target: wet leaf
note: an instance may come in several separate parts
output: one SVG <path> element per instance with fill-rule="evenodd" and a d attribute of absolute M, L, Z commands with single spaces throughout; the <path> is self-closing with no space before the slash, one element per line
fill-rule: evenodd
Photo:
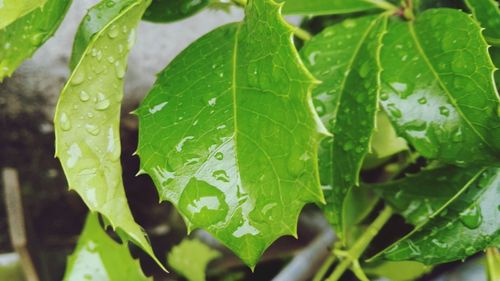
<path fill-rule="evenodd" d="M 483 34 L 488 42 L 493 45 L 500 46 L 500 12 L 499 5 L 498 1 L 492 0 L 466 0 L 465 2 L 472 12 L 474 16 L 480 23 L 484 29 Z"/>
<path fill-rule="evenodd" d="M 206 268 L 209 263 L 220 256 L 220 252 L 213 249 L 198 240 L 194 240 L 184 239 L 180 244 L 174 247 L 168 255 L 167 259 L 170 266 L 175 269 L 175 271 L 181 274 L 190 281 L 206 281 L 205 272 Z"/>
<path fill-rule="evenodd" d="M 399 134 L 404 137 L 425 157 L 459 165 L 478 163 L 498 163 L 500 156 L 500 118 L 498 113 L 499 99 L 493 81 L 493 66 L 487 52 L 487 45 L 482 36 L 479 25 L 465 13 L 450 9 L 433 9 L 422 13 L 415 21 L 405 22 L 394 20 L 389 25 L 389 31 L 384 40 L 381 56 L 383 70 L 382 77 L 383 88 L 381 95 L 382 104 Z"/>
<path fill-rule="evenodd" d="M 305 44 L 301 51 L 301 55 L 307 67 L 322 83 L 314 89 L 313 95 L 315 107 L 323 122 L 333 134 L 333 138 L 323 140 L 320 153 L 320 165 L 321 183 L 326 186 L 327 205 L 323 208 L 330 222 L 338 231 L 337 235 L 342 235 L 345 231 L 343 221 L 346 195 L 350 188 L 359 184 L 359 174 L 363 161 L 370 147 L 370 142 L 375 126 L 378 107 L 379 81 L 380 68 L 378 64 L 378 58 L 380 42 L 387 20 L 385 16 L 369 16 L 356 19 L 349 19 L 326 29 Z"/>
<path fill-rule="evenodd" d="M 292 42 L 292 30 L 279 15 L 279 6 L 268 0 L 249 1 L 244 22 L 223 26 L 200 38 L 180 54 L 158 77 L 156 84 L 138 109 L 139 121 L 139 142 L 138 153 L 141 159 L 141 168 L 155 181 L 161 200 L 171 201 L 182 214 L 189 229 L 204 228 L 236 253 L 247 265 L 254 266 L 265 249 L 280 236 L 296 234 L 297 218 L 305 203 L 323 201 L 317 167 L 317 147 L 323 127 L 311 105 L 310 90 L 315 81 L 303 66 Z"/>
<path fill-rule="evenodd" d="M 48 0 L 42 8 L 37 8 L 4 28 L 0 28 L 0 82 L 6 77 L 10 76 L 23 61 L 28 58 L 45 42 L 52 36 L 59 26 L 63 19 L 71 3 L 71 0 Z M 0 8 L 0 22 L 4 19 L 2 13 L 5 8 Z M 5 3 L 12 3 L 15 1 L 8 1 Z M 30 1 L 18 1 L 19 3 Z"/>
<path fill-rule="evenodd" d="M 413 175 L 409 175 L 401 179 L 385 183 L 369 185 L 369 187 L 377 192 L 398 213 L 402 215 L 408 223 L 415 225 L 419 225 L 425 222 L 443 207 L 451 198 L 467 189 L 484 170 L 481 168 L 463 168 L 448 166 L 435 169 L 427 170 L 421 172 Z"/>
<path fill-rule="evenodd" d="M 369 10 L 377 8 L 377 4 L 384 3 L 386 1 L 370 0 L 348 0 L 350 1 L 340 0 L 286 0 L 283 9 L 283 14 L 292 14 L 315 15 L 344 14 L 357 12 Z"/>
<path fill-rule="evenodd" d="M 208 0 L 153 0 L 151 4 L 146 11 L 143 17 L 143 19 L 148 21 L 162 23 L 176 21 L 190 16 L 198 12 L 208 5 L 211 2 Z"/>
<path fill-rule="evenodd" d="M 70 189 L 78 193 L 91 211 L 96 211 L 102 214 L 114 229 L 118 228 L 121 233 L 125 233 L 128 238 L 155 259 L 152 249 L 140 226 L 135 222 L 129 209 L 123 186 L 120 158 L 121 153 L 119 127 L 120 110 L 123 93 L 123 79 L 126 69 L 127 55 L 134 41 L 135 29 L 149 1 L 131 0 L 113 15 L 106 24 L 97 23 L 104 28 L 95 33 L 83 50 L 75 67 L 61 94 L 57 105 L 55 117 L 56 155 L 61 161 Z M 92 7 L 90 14 L 99 14 L 95 10 L 113 9 L 107 0 Z M 80 28 L 89 29 L 86 25 L 93 25 L 93 17 L 86 17 Z"/>
<path fill-rule="evenodd" d="M 489 247 L 500 245 L 500 210 L 499 206 L 500 190 L 500 168 L 490 168 L 483 173 L 471 184 L 463 188 L 463 190 L 450 199 L 448 203 L 431 217 L 432 218 L 418 226 L 409 234 L 379 254 L 374 259 L 381 258 L 394 261 L 409 260 L 417 261 L 427 264 L 438 264 L 463 259 Z M 432 185 L 433 181 L 427 184 Z"/>
<path fill-rule="evenodd" d="M 3 0 L 0 4 L 0 30 L 34 10 L 43 6 L 48 0 Z"/>
<path fill-rule="evenodd" d="M 110 238 L 101 226 L 97 214 L 89 214 L 75 250 L 73 254 L 68 258 L 68 263 L 63 281 L 98 280 L 128 280 L 141 281 L 152 280 L 144 275 L 138 261 L 133 259 L 126 244 L 120 244 Z"/>

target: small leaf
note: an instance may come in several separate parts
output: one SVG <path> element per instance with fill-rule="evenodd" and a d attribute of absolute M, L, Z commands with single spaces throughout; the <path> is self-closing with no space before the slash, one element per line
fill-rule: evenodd
<path fill-rule="evenodd" d="M 475 18 L 480 22 L 481 26 L 485 28 L 483 33 L 488 42 L 497 46 L 500 46 L 500 10 L 498 1 L 492 0 L 466 0 L 465 2 L 472 12 Z"/>
<path fill-rule="evenodd" d="M 318 15 L 343 14 L 358 12 L 375 9 L 379 6 L 376 4 L 385 3 L 385 1 L 371 0 L 319 0 L 287 0 L 282 2 L 284 2 L 283 13 L 286 14 Z"/>
<path fill-rule="evenodd" d="M 206 268 L 209 263 L 220 256 L 220 252 L 211 248 L 197 240 L 184 239 L 180 244 L 174 247 L 168 255 L 167 259 L 169 264 L 174 268 L 176 272 L 180 273 L 190 281 L 206 281 L 205 272 Z"/>
<path fill-rule="evenodd" d="M 43 7 L 34 10 L 7 26 L 3 28 L 0 27 L 0 83 L 5 77 L 9 77 L 24 60 L 28 58 L 46 41 L 50 38 L 57 29 L 62 21 L 71 3 L 71 0 L 48 0 Z M 0 21 L 4 20 L 2 12 L 5 7 L 0 9 Z M 3 5 L 12 5 L 13 1 L 8 1 Z M 28 1 L 16 1 L 20 3 Z"/>
<path fill-rule="evenodd" d="M 323 140 L 320 155 L 320 172 L 322 180 L 322 184 L 327 186 L 326 196 L 327 204 L 324 210 L 330 222 L 337 229 L 339 237 L 345 233 L 343 220 L 346 195 L 351 187 L 359 184 L 359 174 L 364 158 L 370 147 L 370 142 L 375 126 L 378 107 L 379 81 L 380 68 L 378 62 L 380 41 L 388 19 L 384 16 L 368 16 L 355 19 L 349 19 L 326 29 L 305 44 L 300 53 L 306 65 L 317 78 L 324 82 L 313 91 L 315 107 L 323 122 L 333 133 L 333 137 Z"/>
<path fill-rule="evenodd" d="M 13 22 L 17 20 L 26 15 L 32 11 L 45 5 L 48 0 L 3 0 L 0 3 L 0 30 L 4 28 Z"/>
<path fill-rule="evenodd" d="M 493 66 L 487 52 L 487 45 L 476 22 L 463 12 L 450 9 L 433 9 L 423 13 L 413 22 L 392 21 L 389 25 L 389 31 L 384 40 L 381 56 L 383 70 L 382 75 L 383 89 L 381 95 L 382 104 L 399 134 L 404 137 L 424 156 L 431 159 L 438 159 L 444 162 L 459 165 L 483 163 L 497 163 L 500 158 L 500 117 L 498 113 L 499 99 L 493 80 Z"/>
<path fill-rule="evenodd" d="M 292 30 L 279 14 L 279 6 L 268 0 L 258 0 L 248 2 L 245 21 L 220 27 L 196 41 L 179 55 L 158 77 L 156 84 L 138 109 L 139 121 L 139 142 L 138 153 L 141 159 L 141 168 L 152 177 L 162 200 L 171 201 L 183 216 L 189 229 L 204 228 L 240 256 L 247 265 L 254 266 L 265 249 L 280 236 L 296 234 L 297 218 L 305 203 L 323 201 L 323 196 L 319 184 L 316 154 L 322 126 L 311 105 L 310 89 L 316 81 L 303 66 L 292 42 Z"/>
<path fill-rule="evenodd" d="M 483 173 L 471 184 L 466 187 L 450 199 L 448 203 L 431 217 L 431 219 L 416 227 L 413 231 L 397 242 L 371 259 L 383 258 L 394 261 L 409 260 L 417 261 L 427 264 L 438 264 L 463 259 L 489 247 L 500 245 L 500 210 L 499 206 L 500 190 L 500 168 L 490 168 Z M 433 185 L 432 181 L 428 185 Z"/>
<path fill-rule="evenodd" d="M 74 55 L 78 60 L 68 81 L 63 89 L 57 105 L 55 117 L 56 149 L 56 156 L 60 158 L 70 188 L 79 194 L 90 210 L 100 212 L 114 229 L 118 228 L 126 234 L 129 239 L 140 247 L 161 265 L 156 259 L 150 245 L 141 228 L 134 220 L 128 205 L 123 186 L 120 158 L 121 153 L 119 127 L 120 110 L 123 93 L 123 79 L 126 69 L 127 55 L 134 41 L 135 29 L 149 1 L 134 0 L 124 1 L 128 3 L 121 10 L 114 10 L 110 0 L 106 0 L 91 8 L 89 15 L 106 14 L 105 10 L 110 9 L 116 13 L 108 15 L 106 24 L 99 22 L 99 17 L 85 17 L 80 29 L 90 30 L 92 25 L 102 27 L 88 41 L 80 55 Z"/>
<path fill-rule="evenodd" d="M 142 19 L 153 22 L 162 23 L 176 21 L 188 17 L 198 12 L 208 5 L 210 1 L 208 0 L 153 0 L 151 4 L 146 11 Z"/>
<path fill-rule="evenodd" d="M 69 257 L 64 279 L 64 281 L 96 280 L 126 280 L 143 281 L 152 280 L 144 275 L 138 261 L 133 259 L 126 244 L 120 244 L 111 239 L 101 226 L 97 214 L 89 214 L 75 250 L 73 254 Z"/>
<path fill-rule="evenodd" d="M 432 268 L 423 264 L 417 262 L 409 261 L 403 261 L 397 262 L 385 261 L 379 264 L 375 265 L 369 264 L 363 267 L 366 274 L 370 275 L 374 275 L 379 277 L 383 277 L 391 281 L 411 281 L 415 280 L 425 274 L 429 272 Z"/>

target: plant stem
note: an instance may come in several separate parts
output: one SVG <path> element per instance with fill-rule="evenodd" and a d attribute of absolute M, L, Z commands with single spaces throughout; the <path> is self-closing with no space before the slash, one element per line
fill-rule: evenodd
<path fill-rule="evenodd" d="M 351 265 L 355 261 L 361 256 L 366 249 L 369 244 L 370 243 L 393 214 L 392 207 L 386 206 L 373 223 L 372 223 L 349 251 L 347 257 L 336 267 L 334 271 L 327 279 L 327 281 L 337 281 Z"/>
<path fill-rule="evenodd" d="M 390 3 L 383 0 L 365 0 L 365 1 L 370 3 L 382 9 L 389 11 L 397 11 L 398 9 L 399 8 Z"/>
<path fill-rule="evenodd" d="M 332 254 L 330 254 L 327 259 L 316 273 L 312 281 L 321 281 L 327 272 L 331 265 L 335 262 L 336 258 L 336 256 Z"/>

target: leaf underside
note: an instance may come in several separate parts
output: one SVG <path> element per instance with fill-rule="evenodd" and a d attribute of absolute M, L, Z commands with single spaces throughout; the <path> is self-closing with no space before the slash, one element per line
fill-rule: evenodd
<path fill-rule="evenodd" d="M 153 0 L 151 5 L 148 8 L 144 14 L 143 19 L 149 21 L 153 22 L 162 23 L 171 22 L 183 19 L 192 15 L 200 11 L 207 6 L 211 2 L 208 0 Z"/>
<path fill-rule="evenodd" d="M 378 8 L 371 1 L 363 0 L 348 0 L 350 1 L 342 0 L 286 0 L 284 2 L 283 13 L 286 14 L 318 15 L 344 14 L 364 11 L 373 9 Z"/>
<path fill-rule="evenodd" d="M 127 5 L 108 18 L 107 24 L 95 23 L 103 28 L 96 32 L 79 55 L 72 73 L 62 92 L 57 105 L 55 117 L 56 155 L 61 161 L 70 188 L 79 194 L 90 210 L 101 213 L 114 229 L 118 228 L 120 233 L 139 246 L 161 265 L 155 257 L 150 245 L 141 228 L 134 220 L 129 208 L 123 185 L 120 159 L 121 149 L 119 137 L 119 123 L 121 103 L 123 95 L 123 78 L 125 74 L 128 52 L 134 41 L 135 29 L 150 1 L 126 1 Z M 100 14 L 95 10 L 113 9 L 108 0 L 95 5 L 90 11 L 91 15 Z M 95 17 L 86 17 L 79 28 L 89 30 L 88 25 L 93 25 Z"/>
<path fill-rule="evenodd" d="M 182 214 L 189 229 L 204 228 L 231 249 L 247 264 L 253 267 L 264 250 L 277 238 L 284 235 L 296 235 L 297 218 L 305 203 L 323 201 L 318 178 L 316 153 L 322 127 L 311 105 L 310 90 L 315 81 L 303 66 L 292 43 L 292 31 L 279 15 L 279 6 L 268 0 L 248 2 L 245 20 L 241 23 L 230 24 L 216 29 L 195 42 L 185 50 L 160 74 L 153 88 L 137 111 L 139 118 L 139 140 L 138 153 L 141 159 L 141 169 L 152 177 L 162 200 L 171 201 Z"/>

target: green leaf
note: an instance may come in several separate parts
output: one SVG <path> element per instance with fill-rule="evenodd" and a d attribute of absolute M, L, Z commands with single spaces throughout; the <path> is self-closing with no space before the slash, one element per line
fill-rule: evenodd
<path fill-rule="evenodd" d="M 488 248 L 486 252 L 486 264 L 488 276 L 488 281 L 499 281 L 500 279 L 500 253 L 497 248 Z"/>
<path fill-rule="evenodd" d="M 345 230 L 343 220 L 346 195 L 351 187 L 359 184 L 359 174 L 364 158 L 370 147 L 370 142 L 375 126 L 378 107 L 379 81 L 380 68 L 378 64 L 378 57 L 381 38 L 388 19 L 384 16 L 368 16 L 355 19 L 349 19 L 326 29 L 311 40 L 307 42 L 301 51 L 301 55 L 306 65 L 315 76 L 323 82 L 313 92 L 315 107 L 323 122 L 334 134 L 333 138 L 323 140 L 320 155 L 320 165 L 321 183 L 326 186 L 327 205 L 324 209 L 327 218 L 338 231 L 338 235 L 343 236 Z"/>
<path fill-rule="evenodd" d="M 409 261 L 404 261 L 396 262 L 386 261 L 374 266 L 369 264 L 363 267 L 365 273 L 369 275 L 373 275 L 386 278 L 391 281 L 411 281 L 416 279 L 429 272 L 432 268 L 423 264 L 417 262 Z"/>
<path fill-rule="evenodd" d="M 426 170 L 414 175 L 410 175 L 404 178 L 386 183 L 369 185 L 369 187 L 375 190 L 386 202 L 390 204 L 393 209 L 404 217 L 408 223 L 415 225 L 419 225 L 425 222 L 444 206 L 457 194 L 468 188 L 483 171 L 483 168 L 463 168 L 448 166 L 435 169 Z"/>
<path fill-rule="evenodd" d="M 43 6 L 48 0 L 3 0 L 0 4 L 0 30 L 34 10 Z"/>
<path fill-rule="evenodd" d="M 284 4 L 283 11 L 284 14 L 292 14 L 315 15 L 345 14 L 375 9 L 384 5 L 389 6 L 390 4 L 381 0 L 348 0 L 350 1 L 342 0 L 283 0 Z"/>
<path fill-rule="evenodd" d="M 29 57 L 46 41 L 50 38 L 57 29 L 62 21 L 71 3 L 71 0 L 48 0 L 42 8 L 34 10 L 2 29 L 0 26 L 0 45 L 2 50 L 0 52 L 0 83 L 5 77 L 9 77 L 24 60 Z M 5 7 L 0 9 L 0 21 L 4 20 L 2 12 Z M 6 1 L 11 4 L 15 1 Z"/>
<path fill-rule="evenodd" d="M 128 205 L 123 186 L 120 158 L 121 153 L 119 127 L 120 109 L 123 96 L 123 79 L 126 69 L 127 55 L 134 42 L 135 29 L 149 1 L 135 0 L 129 2 L 104 24 L 98 23 L 103 28 L 92 36 L 82 51 L 71 75 L 63 89 L 57 105 L 55 117 L 56 155 L 60 159 L 71 190 L 75 190 L 82 198 L 91 211 L 97 211 L 107 219 L 114 229 L 118 228 L 126 234 L 130 240 L 139 246 L 160 264 L 155 258 L 150 245 L 141 228 L 134 220 Z M 91 9 L 90 14 L 98 14 L 95 10 L 113 9 L 107 0 L 98 4 Z M 87 25 L 94 25 L 93 17 L 86 17 L 81 28 Z"/>
<path fill-rule="evenodd" d="M 500 160 L 500 118 L 498 112 L 500 104 L 493 80 L 493 65 L 487 51 L 487 45 L 482 36 L 479 25 L 465 13 L 451 9 L 433 9 L 423 13 L 413 22 L 392 21 L 389 25 L 389 31 L 384 40 L 381 56 L 383 70 L 382 77 L 383 87 L 381 95 L 381 102 L 399 134 L 404 137 L 425 157 L 459 165 L 478 163 L 494 163 Z"/>
<path fill-rule="evenodd" d="M 438 264 L 463 259 L 489 247 L 500 245 L 500 212 L 498 199 L 500 195 L 500 168 L 490 168 L 483 173 L 473 183 L 466 186 L 458 193 L 427 221 L 417 227 L 409 234 L 376 256 L 375 259 L 382 257 L 386 259 L 395 261 L 408 260 L 418 261 L 427 264 Z M 427 184 L 432 185 L 433 181 Z"/>
<path fill-rule="evenodd" d="M 170 266 L 185 277 L 190 281 L 206 281 L 205 271 L 208 264 L 213 260 L 221 256 L 220 252 L 209 247 L 198 240 L 194 240 L 184 239 L 180 244 L 174 247 L 168 255 L 167 259 Z"/>
<path fill-rule="evenodd" d="M 209 4 L 210 0 L 153 0 L 151 5 L 149 6 L 144 15 L 142 19 L 153 22 L 162 23 L 176 21 L 190 16 L 198 12 L 204 8 Z"/>
<path fill-rule="evenodd" d="M 309 202 L 324 201 L 318 178 L 317 159 L 317 147 L 323 127 L 312 107 L 310 92 L 315 80 L 303 66 L 292 42 L 292 30 L 279 14 L 279 6 L 268 0 L 249 1 L 244 22 L 226 25 L 211 32 L 195 42 L 185 50 L 159 75 L 155 85 L 138 110 L 139 120 L 139 140 L 138 153 L 141 159 L 141 169 L 152 177 L 159 192 L 160 198 L 172 202 L 183 216 L 189 229 L 204 228 L 236 253 L 247 265 L 254 266 L 265 249 L 278 237 L 291 234 L 296 235 L 297 218 L 303 206 Z"/>
<path fill-rule="evenodd" d="M 499 88 L 500 90 L 500 72 L 498 69 L 500 66 L 500 47 L 494 47 L 490 48 L 490 54 L 493 62 L 497 69 L 495 72 L 495 82 L 498 90 Z"/>
<path fill-rule="evenodd" d="M 500 46 L 500 12 L 499 5 L 498 1 L 492 0 L 465 0 L 466 4 L 470 9 L 475 17 L 485 29 L 483 33 L 488 42 L 497 46 Z"/>
<path fill-rule="evenodd" d="M 98 280 L 128 280 L 141 281 L 152 280 L 144 275 L 138 261 L 133 259 L 126 244 L 120 244 L 110 238 L 101 226 L 97 214 L 89 214 L 76 248 L 74 252 L 68 259 L 68 263 L 63 281 Z"/>

